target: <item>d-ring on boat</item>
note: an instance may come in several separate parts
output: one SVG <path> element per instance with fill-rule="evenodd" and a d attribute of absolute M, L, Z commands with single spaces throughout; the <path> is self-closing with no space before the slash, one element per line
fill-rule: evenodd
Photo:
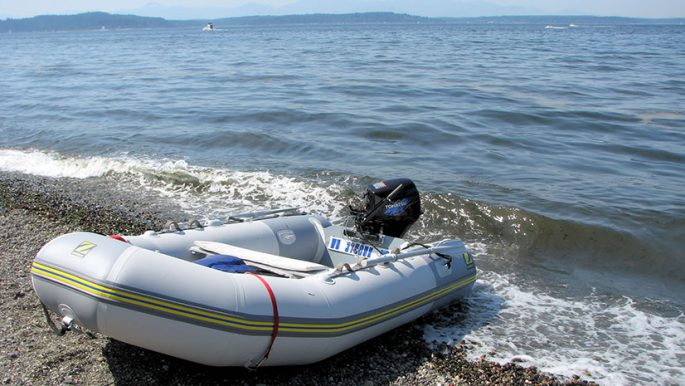
<path fill-rule="evenodd" d="M 303 213 L 293 208 L 233 215 L 225 222 L 218 220 L 173 225 L 162 231 L 149 231 L 137 236 L 107 236 L 83 232 L 66 234 L 51 241 L 40 250 L 31 268 L 33 286 L 48 316 L 48 309 L 62 317 L 61 331 L 82 327 L 127 343 L 191 361 L 214 366 L 268 366 L 306 364 L 322 360 L 463 297 L 469 293 L 476 279 L 475 261 L 461 240 L 445 240 L 429 243 L 408 242 L 402 238 L 421 213 L 420 197 L 414 183 L 407 178 L 381 181 L 367 186 L 363 208 L 351 210 L 356 225 L 348 227 L 334 225 L 324 217 Z"/>

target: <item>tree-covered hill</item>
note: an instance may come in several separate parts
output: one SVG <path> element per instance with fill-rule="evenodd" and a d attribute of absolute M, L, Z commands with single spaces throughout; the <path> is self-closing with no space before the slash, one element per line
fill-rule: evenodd
<path fill-rule="evenodd" d="M 122 15 L 110 14 L 102 12 L 92 12 L 73 15 L 45 15 L 22 19 L 12 19 L 0 20 L 0 32 L 41 31 L 54 31 L 77 30 L 99 29 L 104 28 L 108 29 L 141 28 L 173 27 L 178 25 L 178 22 L 166 20 L 162 18 L 147 17 L 143 17 L 132 15 Z"/>

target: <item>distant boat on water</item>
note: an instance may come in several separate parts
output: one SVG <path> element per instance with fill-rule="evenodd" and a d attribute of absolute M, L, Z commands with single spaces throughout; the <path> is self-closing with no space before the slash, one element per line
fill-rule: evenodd
<path fill-rule="evenodd" d="M 209 23 L 205 26 L 204 26 L 202 30 L 205 31 L 212 31 L 216 29 L 212 23 Z"/>
<path fill-rule="evenodd" d="M 572 23 L 567 26 L 548 25 L 545 26 L 545 29 L 549 29 L 562 30 L 570 28 L 576 28 L 579 26 L 577 25 Z"/>

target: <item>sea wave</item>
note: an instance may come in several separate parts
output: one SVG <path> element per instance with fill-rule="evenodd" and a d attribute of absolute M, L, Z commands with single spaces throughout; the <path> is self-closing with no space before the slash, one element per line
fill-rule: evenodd
<path fill-rule="evenodd" d="M 324 171 L 314 171 L 309 176 L 286 175 L 266 170 L 242 170 L 194 165 L 185 160 L 141 158 L 125 154 L 112 157 L 78 157 L 36 150 L 0 149 L 0 169 L 44 176 L 80 178 L 105 177 L 124 187 L 148 189 L 172 200 L 194 217 L 226 216 L 238 211 L 283 207 L 296 207 L 323 214 L 339 222 L 345 221 L 349 213 L 345 206 L 350 203 L 357 203 L 366 184 L 372 183 L 374 178 L 334 174 Z M 520 208 L 498 205 L 471 199 L 454 192 L 422 192 L 424 213 L 411 233 L 417 238 L 434 239 L 457 236 L 467 240 L 485 242 L 505 260 L 538 265 L 542 270 L 573 275 L 577 270 L 646 275 L 654 279 L 682 281 L 685 277 L 685 265 L 666 244 L 651 243 L 636 235 L 607 227 L 564 219 L 555 219 Z M 672 229 L 685 229 L 685 220 L 673 220 Z"/>
<path fill-rule="evenodd" d="M 184 160 L 137 158 L 126 155 L 111 157 L 75 157 L 62 155 L 58 153 L 32 150 L 0 149 L 0 170 L 58 178 L 85 178 L 104 177 L 116 180 L 121 187 L 140 187 L 154 191 L 173 200 L 193 216 L 210 217 L 229 214 L 238 211 L 268 208 L 277 206 L 306 208 L 311 211 L 325 213 L 335 219 L 340 218 L 343 207 L 332 195 L 336 192 L 348 192 L 345 188 L 333 184 L 302 180 L 295 177 L 274 174 L 265 170 L 245 171 L 195 166 Z"/>
<path fill-rule="evenodd" d="M 685 344 L 685 316 L 679 307 L 664 303 L 646 303 L 627 296 L 614 296 L 595 291 L 587 296 L 575 298 L 559 295 L 521 286 L 515 276 L 482 271 L 472 294 L 465 303 L 452 306 L 439 312 L 424 329 L 424 337 L 428 343 L 454 344 L 464 340 L 469 348 L 470 357 L 475 360 L 481 357 L 501 363 L 515 361 L 525 366 L 535 366 L 544 371 L 569 377 L 575 374 L 604 384 L 619 385 L 646 384 L 681 384 L 685 378 L 685 372 L 682 366 L 682 348 Z"/>

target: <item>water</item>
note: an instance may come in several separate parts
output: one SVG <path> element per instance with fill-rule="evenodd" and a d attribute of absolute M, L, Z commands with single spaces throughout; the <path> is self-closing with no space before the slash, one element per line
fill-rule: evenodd
<path fill-rule="evenodd" d="M 380 178 L 411 177 L 422 192 L 426 212 L 413 230 L 413 236 L 425 240 L 457 236 L 466 240 L 477 255 L 481 277 L 467 305 L 441 311 L 426 329 L 426 341 L 470 341 L 474 357 L 484 354 L 495 360 L 522 359 L 549 372 L 616 384 L 685 383 L 685 112 L 685 26 L 583 26 L 556 31 L 540 25 L 365 25 L 240 26 L 207 33 L 198 29 L 20 33 L 0 35 L 0 169 L 58 177 L 94 178 L 123 189 L 146 189 L 183 206 L 190 216 L 213 217 L 247 209 L 300 206 L 344 221 L 345 207 L 365 185 Z"/>

